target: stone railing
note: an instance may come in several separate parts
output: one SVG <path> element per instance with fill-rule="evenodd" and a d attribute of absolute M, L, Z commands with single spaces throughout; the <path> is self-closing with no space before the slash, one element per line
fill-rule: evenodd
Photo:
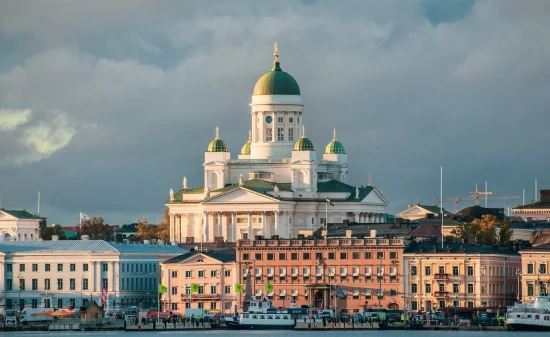
<path fill-rule="evenodd" d="M 245 248 L 256 247 L 316 247 L 339 246 L 345 247 L 356 246 L 403 246 L 404 242 L 403 239 L 379 239 L 369 238 L 365 239 L 347 238 L 331 238 L 329 239 L 286 239 L 274 240 L 270 239 L 258 240 L 241 240 L 237 241 L 237 247 Z"/>

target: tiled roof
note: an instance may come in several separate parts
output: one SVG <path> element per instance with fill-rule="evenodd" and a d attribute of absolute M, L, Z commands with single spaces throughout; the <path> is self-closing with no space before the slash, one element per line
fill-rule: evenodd
<path fill-rule="evenodd" d="M 533 204 L 522 205 L 512 208 L 514 209 L 545 209 L 550 208 L 550 202 L 542 201 L 538 201 L 540 202 L 531 203 Z"/>
<path fill-rule="evenodd" d="M 547 243 L 539 245 L 535 246 L 530 247 L 532 248 L 526 249 L 524 250 L 527 251 L 550 251 L 550 243 Z"/>
<path fill-rule="evenodd" d="M 421 225 L 425 223 L 428 223 L 441 225 L 441 219 L 440 217 L 437 217 L 433 218 L 422 218 L 414 221 Z M 443 220 L 443 224 L 446 225 L 458 225 L 462 223 L 460 222 L 455 220 L 444 216 Z"/>
<path fill-rule="evenodd" d="M 119 244 L 111 242 L 107 242 L 102 240 L 60 240 L 58 241 L 18 241 L 0 242 L 0 252 L 6 253 L 27 252 L 52 252 L 57 251 L 88 252 L 137 253 L 175 254 L 180 254 L 188 251 L 177 246 L 161 245 L 127 244 Z"/>
<path fill-rule="evenodd" d="M 428 238 L 440 238 L 441 236 L 441 224 L 437 224 L 429 222 L 424 222 L 419 225 L 419 227 L 414 230 L 411 234 L 411 238 L 421 237 Z"/>
<path fill-rule="evenodd" d="M 187 253 L 178 256 L 165 261 L 164 264 L 176 264 L 181 262 L 193 256 L 201 254 L 212 258 L 217 260 L 221 262 L 236 262 L 236 254 L 235 250 L 214 250 L 212 251 L 207 251 L 203 252 L 195 251 L 191 251 Z"/>
<path fill-rule="evenodd" d="M 459 242 L 449 243 L 445 242 L 441 248 L 441 242 L 420 242 L 412 241 L 405 249 L 404 253 L 438 253 L 473 254 L 477 253 L 482 254 L 496 254 L 515 255 L 519 255 L 519 252 L 503 248 L 498 249 L 491 246 L 484 245 L 470 244 Z"/>
<path fill-rule="evenodd" d="M 392 223 L 350 223 L 346 225 L 345 223 L 333 224 L 329 223 L 328 234 L 329 237 L 341 237 L 345 236 L 347 230 L 352 230 L 352 236 L 356 237 L 359 233 L 369 238 L 371 230 L 377 230 L 377 237 L 385 235 L 391 235 L 395 237 L 404 237 L 409 236 L 412 231 L 405 223 L 400 225 Z M 322 227 L 313 232 L 313 237 L 322 237 Z"/>
<path fill-rule="evenodd" d="M 0 211 L 4 212 L 10 215 L 19 219 L 45 219 L 45 218 L 34 215 L 30 213 L 25 210 L 12 210 L 0 209 Z"/>
<path fill-rule="evenodd" d="M 429 212 L 436 214 L 440 214 L 441 212 L 441 208 L 437 206 L 433 205 L 432 206 L 424 205 L 416 205 L 419 207 Z M 444 207 L 443 209 L 443 213 L 446 214 L 450 214 L 450 212 L 446 211 Z"/>
<path fill-rule="evenodd" d="M 481 219 L 483 215 L 493 215 L 497 217 L 502 218 L 505 216 L 503 208 L 488 208 L 482 207 L 478 205 L 474 205 L 476 206 L 471 206 L 463 209 L 456 213 L 459 215 L 466 217 L 471 217 L 475 219 Z"/>
<path fill-rule="evenodd" d="M 542 230 L 538 232 L 537 232 L 536 236 L 532 243 L 533 246 L 538 246 L 546 244 L 550 244 L 550 230 Z"/>

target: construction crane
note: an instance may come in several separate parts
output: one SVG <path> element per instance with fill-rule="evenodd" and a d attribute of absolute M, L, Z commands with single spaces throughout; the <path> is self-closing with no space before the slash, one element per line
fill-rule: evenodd
<path fill-rule="evenodd" d="M 449 197 L 443 198 L 443 202 L 448 201 L 455 201 L 455 209 L 457 213 L 460 209 L 460 202 L 467 200 L 474 200 L 474 206 L 479 205 L 479 195 L 485 195 L 487 200 L 495 200 L 518 199 L 522 198 L 519 196 L 487 196 L 492 194 L 492 192 L 486 192 L 488 191 L 483 192 L 479 190 L 478 184 L 476 182 L 474 192 L 470 192 L 470 197 Z M 437 198 L 432 201 L 439 203 L 441 199 Z"/>

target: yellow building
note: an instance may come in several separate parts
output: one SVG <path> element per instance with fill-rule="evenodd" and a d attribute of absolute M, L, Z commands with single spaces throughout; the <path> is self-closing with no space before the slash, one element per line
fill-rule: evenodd
<path fill-rule="evenodd" d="M 491 247 L 464 243 L 445 242 L 442 247 L 441 242 L 413 242 L 405 249 L 404 258 L 404 275 L 405 285 L 404 297 L 409 309 L 413 311 L 421 311 L 425 312 L 447 308 L 461 308 L 465 310 L 469 308 L 488 307 L 498 308 L 513 304 L 516 298 L 518 284 L 517 271 L 521 265 L 520 256 L 517 252 L 506 250 L 498 250 Z"/>
<path fill-rule="evenodd" d="M 550 263 L 550 244 L 544 244 L 520 251 L 522 264 L 521 271 L 521 285 L 522 287 L 520 295 L 523 303 L 533 302 L 535 296 L 542 292 L 546 292 L 548 284 L 550 281 L 550 275 L 548 272 L 548 266 Z"/>

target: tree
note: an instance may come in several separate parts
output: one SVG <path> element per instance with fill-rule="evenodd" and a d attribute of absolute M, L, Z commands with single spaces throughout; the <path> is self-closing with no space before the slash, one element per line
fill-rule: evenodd
<path fill-rule="evenodd" d="M 41 236 L 43 240 L 50 240 L 52 239 L 52 235 L 57 235 L 61 238 L 65 238 L 66 236 L 64 231 L 60 225 L 56 225 L 52 227 L 46 227 L 41 230 Z"/>
<path fill-rule="evenodd" d="M 498 234 L 499 244 L 499 246 L 503 247 L 508 245 L 513 234 L 513 232 L 510 228 L 511 224 L 509 221 L 503 221 L 500 225 L 500 230 Z"/>
<path fill-rule="evenodd" d="M 469 236 L 474 236 L 476 239 L 476 243 L 490 245 L 499 244 L 502 246 L 507 244 L 512 236 L 512 232 L 510 229 L 510 223 L 505 221 L 501 222 L 496 216 L 487 214 L 482 216 L 482 219 L 476 219 L 470 223 L 461 224 L 458 228 L 453 230 L 451 233 L 461 239 L 467 240 Z M 497 227 L 498 226 L 502 229 L 497 237 L 496 231 Z"/>
<path fill-rule="evenodd" d="M 142 240 L 143 240 L 158 239 L 157 228 L 154 224 L 149 223 L 147 218 L 141 219 L 139 217 L 137 221 L 138 223 L 136 227 Z"/>
<path fill-rule="evenodd" d="M 104 223 L 104 219 L 101 217 L 92 217 L 82 222 L 82 235 L 89 235 L 90 239 L 97 240 L 110 240 L 113 236 L 113 228 L 109 225 Z"/>
<path fill-rule="evenodd" d="M 458 238 L 464 240 L 465 242 L 468 238 L 468 237 L 472 236 L 476 238 L 478 237 L 479 230 L 479 226 L 473 223 L 463 223 L 458 226 L 458 228 L 452 230 L 451 233 L 452 234 Z"/>
<path fill-rule="evenodd" d="M 482 216 L 482 219 L 475 219 L 472 223 L 479 226 L 479 232 L 477 237 L 477 241 L 482 244 L 493 245 L 497 243 L 497 238 L 496 231 L 497 225 L 499 222 L 497 218 L 493 215 L 486 214 Z"/>
<path fill-rule="evenodd" d="M 170 209 L 166 208 L 163 211 L 163 220 L 158 223 L 157 226 L 157 231 L 158 239 L 163 240 L 166 242 L 170 242 L 170 219 L 169 210 Z"/>

